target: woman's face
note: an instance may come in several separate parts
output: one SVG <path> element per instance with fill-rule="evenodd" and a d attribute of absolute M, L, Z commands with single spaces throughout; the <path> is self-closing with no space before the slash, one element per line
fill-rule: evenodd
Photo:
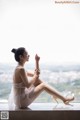
<path fill-rule="evenodd" d="M 21 58 L 24 62 L 29 61 L 29 58 L 30 56 L 26 50 L 25 50 Z"/>
<path fill-rule="evenodd" d="M 29 61 L 29 58 L 30 56 L 26 50 L 25 51 L 23 55 L 23 56 L 25 60 L 25 61 Z"/>

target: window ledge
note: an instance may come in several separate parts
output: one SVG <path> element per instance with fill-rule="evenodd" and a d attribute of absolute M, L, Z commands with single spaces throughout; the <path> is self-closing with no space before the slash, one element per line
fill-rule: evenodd
<path fill-rule="evenodd" d="M 9 113 L 9 119 L 12 120 L 16 120 L 14 119 L 19 120 L 25 119 L 24 120 L 28 119 L 29 120 L 34 120 L 32 119 L 37 120 L 80 120 L 80 103 L 71 103 L 72 106 L 66 105 L 62 104 L 64 103 L 59 103 L 58 105 L 55 103 L 32 103 L 29 107 L 28 109 L 21 109 L 13 110 L 9 110 L 8 105 L 8 103 L 6 102 L 0 102 L 0 111 L 8 111 Z"/>
<path fill-rule="evenodd" d="M 70 103 L 70 105 L 66 105 L 63 103 L 57 103 L 59 104 L 55 103 L 32 103 L 30 106 L 29 104 L 28 111 L 29 109 L 32 110 L 38 110 L 36 111 L 41 110 L 45 110 L 43 111 L 48 110 L 52 110 L 50 111 L 57 110 L 80 110 L 80 103 Z M 0 99 L 0 110 L 9 110 L 8 103 L 8 101 L 7 100 L 3 101 L 4 100 L 1 101 Z M 24 109 L 24 110 L 28 110 L 27 109 Z M 17 109 L 16 108 L 16 110 L 17 110 Z M 18 110 L 19 110 L 19 109 L 18 108 Z M 20 110 L 21 110 L 21 109 L 20 108 Z M 22 109 L 22 110 L 23 110 L 23 109 Z"/>

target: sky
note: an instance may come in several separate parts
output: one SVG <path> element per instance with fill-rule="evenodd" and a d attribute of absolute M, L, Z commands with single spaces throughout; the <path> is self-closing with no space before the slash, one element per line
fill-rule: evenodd
<path fill-rule="evenodd" d="M 52 64 L 58 64 L 71 63 L 69 64 L 76 63 L 80 63 L 80 15 L 80 4 L 55 4 L 55 0 L 0 0 L 0 62 L 7 63 L 13 63 L 15 62 L 13 53 L 11 53 L 11 48 L 25 47 L 28 52 L 30 55 L 30 63 L 34 63 L 34 57 L 36 53 L 40 56 L 40 61 L 41 63 Z"/>

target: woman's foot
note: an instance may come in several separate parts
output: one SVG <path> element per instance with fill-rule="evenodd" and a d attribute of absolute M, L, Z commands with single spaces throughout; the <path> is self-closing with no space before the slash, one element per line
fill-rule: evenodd
<path fill-rule="evenodd" d="M 73 97 L 67 97 L 63 100 L 64 104 L 69 105 L 71 105 L 69 103 L 74 100 L 74 95 L 71 96 Z M 58 97 L 54 95 L 53 98 L 56 102 L 57 103 L 59 103 L 57 99 L 58 99 Z"/>
<path fill-rule="evenodd" d="M 69 103 L 74 100 L 74 96 L 70 97 L 65 98 L 64 102 L 63 100 L 64 104 L 69 105 L 71 105 Z"/>

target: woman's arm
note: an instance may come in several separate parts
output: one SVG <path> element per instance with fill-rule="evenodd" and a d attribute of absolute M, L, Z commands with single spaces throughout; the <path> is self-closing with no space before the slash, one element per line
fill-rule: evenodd
<path fill-rule="evenodd" d="M 36 53 L 35 58 L 35 70 L 39 76 L 40 73 L 39 64 L 39 62 L 40 58 Z"/>
<path fill-rule="evenodd" d="M 25 86 L 25 87 L 29 88 L 30 84 L 28 80 L 27 75 L 24 68 L 21 68 L 19 72 L 20 72 L 20 76 Z"/>
<path fill-rule="evenodd" d="M 27 72 L 27 76 L 32 77 L 33 77 L 36 72 L 38 75 L 40 74 L 39 63 L 40 58 L 36 53 L 35 58 L 35 73 Z"/>
<path fill-rule="evenodd" d="M 34 74 L 30 72 L 27 72 L 27 76 L 32 77 L 34 76 Z"/>
<path fill-rule="evenodd" d="M 32 80 L 30 81 L 29 82 L 24 68 L 21 68 L 20 71 L 20 76 L 22 80 L 25 85 L 25 87 L 29 88 L 33 83 L 34 85 L 34 83 L 38 78 L 39 76 L 35 73 L 33 76 Z"/>

